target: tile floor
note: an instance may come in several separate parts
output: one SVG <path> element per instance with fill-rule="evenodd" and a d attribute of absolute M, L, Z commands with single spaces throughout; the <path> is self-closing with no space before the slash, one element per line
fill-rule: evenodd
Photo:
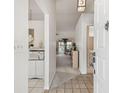
<path fill-rule="evenodd" d="M 93 93 L 93 79 L 92 74 L 84 75 L 80 75 L 80 74 L 79 70 L 75 69 L 74 70 L 71 66 L 71 57 L 69 56 L 62 55 L 58 55 L 57 58 L 57 71 L 55 75 L 55 77 L 52 83 L 51 87 L 49 91 L 45 91 L 45 93 Z M 44 86 L 44 81 L 41 79 L 29 79 L 29 93 L 44 93 L 43 84 Z"/>
<path fill-rule="evenodd" d="M 52 88 L 48 91 L 45 93 L 93 93 L 93 78 L 91 74 L 87 74 L 89 75 L 79 75 L 74 78 L 69 80 L 66 82 L 62 84 L 57 87 Z"/>
<path fill-rule="evenodd" d="M 92 74 L 87 74 L 89 75 L 79 75 L 65 82 L 62 83 L 64 84 L 61 84 L 55 87 L 55 86 L 50 88 L 50 90 L 46 92 L 45 93 L 93 93 L 93 79 Z M 44 91 L 43 88 L 43 80 L 41 79 L 30 79 L 29 82 L 29 92 L 27 93 L 44 93 Z"/>
<path fill-rule="evenodd" d="M 56 65 L 57 63 L 57 68 L 55 76 L 51 86 L 51 88 L 57 87 L 58 86 L 71 79 L 79 75 L 80 75 L 80 73 L 78 69 L 73 69 L 72 66 L 71 56 L 62 54 L 58 54 L 57 57 L 57 61 Z"/>
<path fill-rule="evenodd" d="M 44 83 L 43 79 L 29 79 L 28 84 L 28 93 L 44 93 L 44 88 L 43 90 L 44 84 Z"/>

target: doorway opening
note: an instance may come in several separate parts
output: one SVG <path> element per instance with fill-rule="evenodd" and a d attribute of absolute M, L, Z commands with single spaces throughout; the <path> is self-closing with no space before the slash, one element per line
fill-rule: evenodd
<path fill-rule="evenodd" d="M 94 36 L 93 32 L 94 26 L 93 25 L 89 25 L 88 27 L 87 25 L 87 73 L 89 74 L 93 74 L 93 70 L 94 72 L 93 67 L 93 60 L 94 46 Z"/>
<path fill-rule="evenodd" d="M 73 42 L 71 40 L 64 38 L 57 41 L 57 54 L 60 54 L 71 55 L 71 51 L 73 46 Z"/>
<path fill-rule="evenodd" d="M 28 93 L 35 93 L 44 92 L 44 75 L 45 69 L 44 71 L 45 59 L 45 41 L 44 36 L 45 38 L 44 25 L 44 15 L 40 8 L 38 6 L 35 0 L 29 0 L 29 12 L 28 16 L 29 14 L 28 25 L 29 29 L 28 34 L 28 48 L 29 52 L 28 65 Z"/>
<path fill-rule="evenodd" d="M 63 84 L 67 82 L 77 76 L 80 75 L 80 72 L 78 68 L 79 64 L 78 66 L 78 60 L 74 60 L 75 57 L 78 57 L 78 51 L 74 48 L 77 47 L 73 45 L 75 45 L 73 41 L 67 38 L 61 38 L 63 39 L 59 39 L 56 43 L 56 51 L 57 49 L 56 54 L 57 52 L 56 56 L 56 60 L 57 58 L 56 63 L 56 72 L 55 77 L 52 83 L 51 88 L 52 89 L 58 88 L 59 86 L 63 86 Z M 75 54 L 75 56 L 73 52 L 77 52 Z"/>

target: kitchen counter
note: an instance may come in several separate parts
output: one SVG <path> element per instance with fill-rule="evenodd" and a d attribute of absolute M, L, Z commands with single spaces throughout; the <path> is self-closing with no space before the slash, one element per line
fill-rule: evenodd
<path fill-rule="evenodd" d="M 31 61 L 35 61 L 33 60 L 37 61 L 40 60 L 44 60 L 45 54 L 44 53 L 44 49 L 36 48 L 32 48 L 30 49 L 29 50 L 29 60 Z"/>
<path fill-rule="evenodd" d="M 40 48 L 30 48 L 29 51 L 46 51 L 44 49 Z"/>

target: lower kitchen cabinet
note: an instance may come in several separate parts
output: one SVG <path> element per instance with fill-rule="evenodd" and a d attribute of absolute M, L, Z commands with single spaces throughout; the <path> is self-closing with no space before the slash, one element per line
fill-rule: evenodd
<path fill-rule="evenodd" d="M 29 71 L 28 69 L 29 77 L 29 78 L 33 78 L 34 77 L 36 72 L 35 69 L 35 61 L 29 61 L 29 66 L 28 64 Z"/>
<path fill-rule="evenodd" d="M 29 78 L 44 78 L 44 61 L 40 61 L 42 60 L 38 61 L 29 61 Z"/>
<path fill-rule="evenodd" d="M 39 78 L 43 78 L 44 74 L 44 62 L 42 61 L 37 61 L 35 65 L 36 65 L 36 77 Z"/>

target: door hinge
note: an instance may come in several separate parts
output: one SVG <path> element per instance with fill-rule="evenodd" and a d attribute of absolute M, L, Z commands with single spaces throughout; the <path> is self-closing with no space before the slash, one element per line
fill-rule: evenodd
<path fill-rule="evenodd" d="M 105 24 L 105 28 L 104 26 L 105 30 L 107 30 L 108 32 L 109 28 L 109 22 L 108 20 Z"/>
<path fill-rule="evenodd" d="M 96 56 L 96 52 L 92 52 L 94 53 L 91 55 Z"/>
<path fill-rule="evenodd" d="M 94 68 L 94 70 L 94 75 L 96 72 Z"/>

